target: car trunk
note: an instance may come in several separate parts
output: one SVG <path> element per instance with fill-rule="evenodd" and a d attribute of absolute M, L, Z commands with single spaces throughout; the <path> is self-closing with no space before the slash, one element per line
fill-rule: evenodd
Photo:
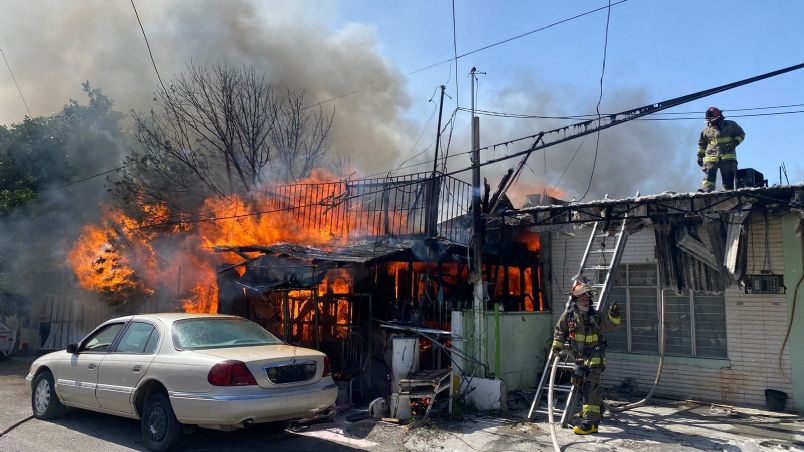
<path fill-rule="evenodd" d="M 259 386 L 264 388 L 287 387 L 297 386 L 315 383 L 321 379 L 324 365 L 324 355 L 314 350 L 282 344 L 274 345 L 221 348 L 205 350 L 194 350 L 198 353 L 218 357 L 222 360 L 236 360 L 244 362 L 255 378 Z"/>

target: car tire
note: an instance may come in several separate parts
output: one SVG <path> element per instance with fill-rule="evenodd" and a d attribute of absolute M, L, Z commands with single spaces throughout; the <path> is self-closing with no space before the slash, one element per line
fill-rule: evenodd
<path fill-rule="evenodd" d="M 144 444 L 150 450 L 158 452 L 168 451 L 176 445 L 182 437 L 183 431 L 182 424 L 177 420 L 167 395 L 163 393 L 155 393 L 150 395 L 146 401 L 141 420 L 141 431 Z"/>
<path fill-rule="evenodd" d="M 56 418 L 62 415 L 67 409 L 61 402 L 56 394 L 53 375 L 50 371 L 46 370 L 38 374 L 34 380 L 33 388 L 31 398 L 33 416 L 38 419 L 44 420 L 48 420 Z"/>

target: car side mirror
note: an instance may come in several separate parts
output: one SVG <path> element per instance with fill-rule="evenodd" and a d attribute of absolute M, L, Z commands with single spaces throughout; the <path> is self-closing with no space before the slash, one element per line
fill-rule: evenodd
<path fill-rule="evenodd" d="M 67 346 L 66 351 L 71 354 L 76 354 L 78 351 L 78 344 L 76 343 L 72 343 Z"/>

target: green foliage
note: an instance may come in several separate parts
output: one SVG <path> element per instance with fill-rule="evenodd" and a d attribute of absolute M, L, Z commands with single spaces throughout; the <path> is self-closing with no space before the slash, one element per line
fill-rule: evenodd
<path fill-rule="evenodd" d="M 88 82 L 81 85 L 89 100 L 89 105 L 82 105 L 72 99 L 59 113 L 46 117 L 26 118 L 20 123 L 0 127 L 0 217 L 17 208 L 36 202 L 44 191 L 57 188 L 79 178 L 88 176 L 90 172 L 108 170 L 97 166 L 111 159 L 122 140 L 120 126 L 121 115 L 113 110 L 113 102 L 98 89 L 92 87 Z"/>

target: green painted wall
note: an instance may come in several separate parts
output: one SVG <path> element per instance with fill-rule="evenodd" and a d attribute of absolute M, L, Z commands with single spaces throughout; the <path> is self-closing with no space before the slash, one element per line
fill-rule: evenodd
<path fill-rule="evenodd" d="M 506 382 L 508 391 L 524 388 L 532 388 L 538 386 L 538 377 L 544 367 L 549 340 L 552 334 L 553 325 L 551 312 L 500 312 L 499 317 L 500 357 L 500 375 L 495 376 Z M 486 324 L 487 350 L 486 362 L 493 374 L 495 369 L 496 345 L 496 322 L 494 312 L 489 310 L 485 315 Z M 465 332 L 471 332 L 473 328 L 473 311 L 465 311 L 461 313 L 463 327 Z M 465 349 L 471 353 L 473 348 L 469 340 Z M 466 368 L 471 374 L 472 365 L 467 363 Z"/>
<path fill-rule="evenodd" d="M 793 312 L 795 288 L 801 277 L 804 270 L 804 258 L 802 251 L 802 237 L 795 234 L 800 220 L 799 214 L 791 213 L 783 217 L 783 235 L 785 272 L 784 281 L 787 288 L 788 314 L 788 320 Z M 795 316 L 787 345 L 790 352 L 790 359 L 792 371 L 794 408 L 796 411 L 804 413 L 804 351 L 801 346 L 804 342 L 804 293 L 804 281 L 798 290 L 798 305 L 795 310 Z"/>

